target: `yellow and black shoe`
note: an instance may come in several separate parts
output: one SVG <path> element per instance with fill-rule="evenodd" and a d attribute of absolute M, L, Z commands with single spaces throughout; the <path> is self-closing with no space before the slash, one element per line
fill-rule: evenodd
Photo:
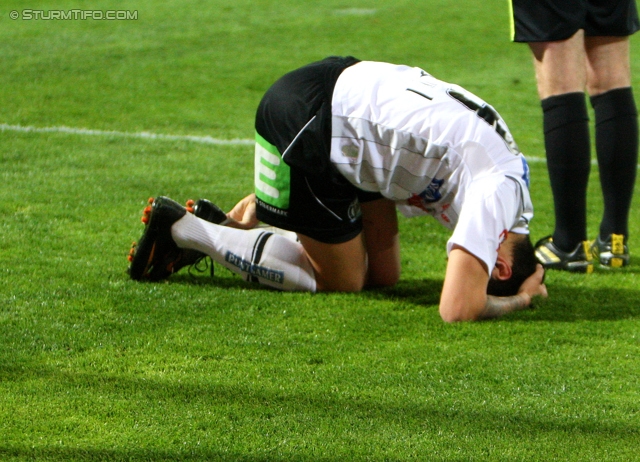
<path fill-rule="evenodd" d="M 535 248 L 535 256 L 545 269 L 554 269 L 572 272 L 589 273 L 593 273 L 593 264 L 589 245 L 589 241 L 584 241 L 578 244 L 574 250 L 570 253 L 562 251 L 556 247 L 551 236 L 547 236 L 536 243 Z"/>
<path fill-rule="evenodd" d="M 605 241 L 602 241 L 599 236 L 595 239 L 591 245 L 591 253 L 594 259 L 598 260 L 601 266 L 613 268 L 619 268 L 628 265 L 630 257 L 628 246 L 626 245 L 624 236 L 620 234 L 610 234 Z"/>

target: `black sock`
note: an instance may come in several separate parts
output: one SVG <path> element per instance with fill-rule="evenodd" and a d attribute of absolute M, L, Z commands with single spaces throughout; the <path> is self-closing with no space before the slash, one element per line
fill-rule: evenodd
<path fill-rule="evenodd" d="M 600 238 L 605 239 L 612 233 L 628 236 L 628 217 L 636 176 L 638 153 L 638 124 L 636 107 L 631 87 L 612 90 L 590 98 L 595 112 L 595 125 L 596 149 L 600 175 L 600 179 L 604 202 L 604 212 L 600 228 Z"/>
<path fill-rule="evenodd" d="M 555 221 L 555 229 L 553 235 L 554 244 L 560 249 L 567 252 L 573 251 L 580 242 L 586 239 L 586 196 L 590 167 L 590 145 L 587 108 L 585 94 L 581 92 L 573 92 L 546 98 L 541 101 L 543 112 L 543 121 L 547 164 L 554 201 Z"/>

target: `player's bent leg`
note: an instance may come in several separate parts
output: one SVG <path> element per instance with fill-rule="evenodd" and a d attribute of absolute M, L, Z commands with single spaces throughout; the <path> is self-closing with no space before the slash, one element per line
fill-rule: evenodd
<path fill-rule="evenodd" d="M 388 199 L 379 199 L 361 204 L 363 221 L 363 229 L 368 260 L 368 271 L 366 285 L 376 287 L 385 287 L 395 285 L 399 279 L 401 271 L 397 213 L 395 203 Z"/>
<path fill-rule="evenodd" d="M 281 290 L 290 291 L 316 291 L 314 270 L 301 244 L 286 237 L 259 228 L 247 230 L 221 226 L 202 220 L 191 214 L 187 214 L 172 225 L 171 237 L 179 248 L 193 249 L 207 254 L 215 261 L 250 282 L 255 282 Z"/>
<path fill-rule="evenodd" d="M 362 232 L 358 236 L 346 242 L 337 244 L 330 244 L 321 242 L 304 235 L 298 234 L 299 239 L 313 267 L 318 291 L 358 292 L 363 289 L 366 281 L 367 267 L 367 257 Z"/>

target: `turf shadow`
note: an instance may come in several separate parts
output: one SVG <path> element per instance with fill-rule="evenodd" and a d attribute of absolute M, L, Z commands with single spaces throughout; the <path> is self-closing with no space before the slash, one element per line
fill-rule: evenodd
<path fill-rule="evenodd" d="M 99 461 L 157 462 L 164 461 L 239 461 L 256 462 L 303 461 L 309 459 L 302 457 L 278 457 L 273 455 L 265 456 L 254 456 L 230 451 L 195 450 L 190 454 L 179 451 L 144 449 L 115 450 L 107 449 L 50 447 L 38 448 L 14 447 L 0 447 L 0 456 L 3 460 L 17 458 L 21 460 L 74 461 L 84 461 L 88 462 Z M 334 460 L 336 459 L 321 458 L 317 460 Z"/>
<path fill-rule="evenodd" d="M 640 318 L 640 290 L 605 287 L 574 286 L 567 282 L 548 282 L 547 285 L 549 293 L 549 299 L 534 299 L 533 305 L 534 309 L 512 314 L 500 319 L 519 321 L 523 320 L 538 321 L 573 322 L 589 320 L 594 321 L 610 321 Z M 438 306 L 443 283 L 441 279 L 402 279 L 393 287 L 365 290 L 358 295 L 374 300 L 382 300 L 398 302 L 398 306 Z M 171 277 L 170 282 L 174 284 L 186 285 L 195 284 L 227 289 L 249 289 L 259 291 L 274 291 L 274 289 L 257 284 L 249 283 L 234 275 L 223 268 L 216 267 L 216 274 L 223 277 L 208 277 L 202 274 L 192 275 L 184 271 Z"/>
<path fill-rule="evenodd" d="M 549 298 L 534 300 L 534 310 L 526 312 L 528 320 L 536 321 L 574 322 L 583 321 L 614 321 L 640 318 L 640 291 L 628 289 L 608 288 L 575 287 L 563 284 L 548 285 Z M 504 319 L 516 319 L 509 317 L 505 317 Z"/>
<path fill-rule="evenodd" d="M 420 306 L 438 305 L 443 284 L 443 280 L 419 279 L 402 279 L 393 287 L 365 290 L 362 294 L 369 298 L 383 300 L 390 300 Z"/>
<path fill-rule="evenodd" d="M 389 299 L 420 305 L 438 305 L 443 282 L 442 280 L 419 279 L 403 279 L 394 286 L 386 288 L 370 288 L 364 290 L 360 293 L 369 298 L 382 300 Z M 192 274 L 185 270 L 171 276 L 168 281 L 172 284 L 188 285 L 195 284 L 230 289 L 247 289 L 267 291 L 277 291 L 269 287 L 254 283 L 249 283 L 241 278 L 222 267 L 216 266 L 214 276 L 210 278 L 208 273 L 204 272 Z"/>
<path fill-rule="evenodd" d="M 352 393 L 339 394 L 327 389 L 314 392 L 278 389 L 266 381 L 250 383 L 220 383 L 153 379 L 148 377 L 138 378 L 90 373 L 73 373 L 45 367 L 31 372 L 57 385 L 61 389 L 72 389 L 81 394 L 105 396 L 117 401 L 136 396 L 144 397 L 149 404 L 169 401 L 193 409 L 220 409 L 215 420 L 200 414 L 200 427 L 218 431 L 225 429 L 231 432 L 251 431 L 253 424 L 248 425 L 246 419 L 261 422 L 261 428 L 267 428 L 282 435 L 295 434 L 300 438 L 313 435 L 318 421 L 344 423 L 345 419 L 352 421 L 359 433 L 377 429 L 392 428 L 401 433 L 419 430 L 424 434 L 433 436 L 455 432 L 457 438 L 495 438 L 500 429 L 509 428 L 512 436 L 528 439 L 533 436 L 558 433 L 567 435 L 567 439 L 605 441 L 614 437 L 618 445 L 635 445 L 640 435 L 638 428 L 633 422 L 612 418 L 604 419 L 599 415 L 586 413 L 579 418 L 550 410 L 545 412 L 523 409 L 514 409 L 509 406 L 497 408 L 490 406 L 454 406 L 450 398 L 416 394 L 407 400 L 390 397 L 373 398 Z M 54 447 L 34 448 L 27 439 L 24 446 L 0 445 L 0 458 L 22 457 L 37 460 L 248 460 L 285 460 L 282 456 L 268 453 L 265 457 L 201 448 L 189 452 L 138 448 L 113 450 L 109 449 Z M 300 460 L 310 453 L 304 450 L 297 454 L 290 448 L 286 460 Z M 107 400 L 91 411 L 96 415 L 110 411 Z M 319 456 L 313 460 L 345 460 L 337 456 Z M 146 415 L 144 409 L 131 410 L 133 417 Z M 266 442 L 258 437 L 253 450 Z M 312 417 L 315 423 L 309 427 L 303 423 Z"/>

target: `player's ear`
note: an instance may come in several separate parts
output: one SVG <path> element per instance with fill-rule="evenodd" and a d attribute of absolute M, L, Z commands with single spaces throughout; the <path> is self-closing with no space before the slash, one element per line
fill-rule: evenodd
<path fill-rule="evenodd" d="M 510 279 L 512 275 L 512 268 L 505 258 L 498 256 L 496 263 L 491 275 L 495 280 L 505 281 Z"/>

